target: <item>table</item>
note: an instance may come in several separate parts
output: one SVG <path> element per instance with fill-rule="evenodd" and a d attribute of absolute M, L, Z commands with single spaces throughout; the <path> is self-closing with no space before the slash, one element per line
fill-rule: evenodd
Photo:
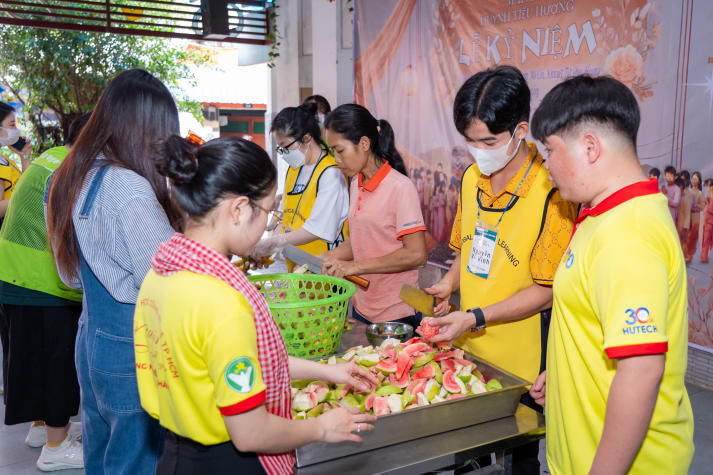
<path fill-rule="evenodd" d="M 497 466 L 485 467 L 481 473 L 510 473 L 512 448 L 544 438 L 545 432 L 545 421 L 542 415 L 520 403 L 514 416 L 504 418 L 369 451 L 301 468 L 295 468 L 295 474 L 304 475 L 333 474 L 413 474 L 442 469 L 485 454 L 496 453 Z M 344 333 L 340 349 L 342 353 L 352 346 L 367 344 L 364 330 L 367 325 L 357 322 L 352 324 L 352 329 Z"/>

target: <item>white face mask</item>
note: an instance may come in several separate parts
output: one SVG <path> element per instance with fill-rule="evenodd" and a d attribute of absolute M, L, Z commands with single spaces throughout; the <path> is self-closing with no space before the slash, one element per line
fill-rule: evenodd
<path fill-rule="evenodd" d="M 0 137 L 0 146 L 7 146 L 12 145 L 17 142 L 20 136 L 20 129 L 12 129 L 0 127 L 4 131 L 5 131 L 7 136 L 4 138 Z"/>
<path fill-rule="evenodd" d="M 502 147 L 495 149 L 483 149 L 477 148 L 469 144 L 467 146 L 471 154 L 475 158 L 479 171 L 484 175 L 489 176 L 505 167 L 515 156 L 519 149 L 522 139 L 519 140 L 517 146 L 511 155 L 507 155 L 507 150 L 514 137 L 514 133 L 509 142 Z"/>
<path fill-rule="evenodd" d="M 317 116 L 317 120 L 319 124 L 319 125 L 322 129 L 324 126 L 325 119 L 325 115 L 320 113 L 318 113 Z"/>
<path fill-rule="evenodd" d="M 281 155 L 283 159 L 287 162 L 289 166 L 296 169 L 304 165 L 306 161 L 306 157 L 304 153 L 298 148 L 293 150 L 287 150 L 287 152 Z"/>

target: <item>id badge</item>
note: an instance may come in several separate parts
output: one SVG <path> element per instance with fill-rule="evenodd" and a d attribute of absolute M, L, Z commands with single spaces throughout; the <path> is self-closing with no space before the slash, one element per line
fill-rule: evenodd
<path fill-rule="evenodd" d="M 497 241 L 497 229 L 479 220 L 476 223 L 470 255 L 467 267 L 468 271 L 480 277 L 487 279 L 493 258 Z"/>

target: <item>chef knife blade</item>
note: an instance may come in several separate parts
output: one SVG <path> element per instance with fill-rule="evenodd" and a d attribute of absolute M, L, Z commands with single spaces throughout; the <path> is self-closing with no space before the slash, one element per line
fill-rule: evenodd
<path fill-rule="evenodd" d="M 322 274 L 322 268 L 324 260 L 305 251 L 293 245 L 289 244 L 282 251 L 283 256 L 299 265 L 306 265 L 309 271 L 316 274 Z M 354 283 L 366 289 L 369 287 L 369 281 L 359 276 L 348 275 L 343 278 Z"/>
<path fill-rule="evenodd" d="M 425 316 L 434 317 L 433 308 L 442 300 L 416 287 L 404 283 L 399 293 L 399 298 L 406 303 L 411 306 L 416 310 L 420 312 Z M 449 312 L 455 311 L 455 306 L 449 303 L 450 307 Z"/>

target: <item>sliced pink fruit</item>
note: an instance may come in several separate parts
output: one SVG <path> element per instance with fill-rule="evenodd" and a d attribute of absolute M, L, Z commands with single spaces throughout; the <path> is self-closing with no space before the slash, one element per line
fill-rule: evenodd
<path fill-rule="evenodd" d="M 457 350 L 450 350 L 452 351 L 440 352 L 435 354 L 434 359 L 436 361 L 440 361 L 453 358 L 455 357 L 455 351 Z"/>
<path fill-rule="evenodd" d="M 436 347 L 440 350 L 447 350 L 451 348 L 452 346 L 452 342 L 439 342 L 435 343 Z"/>
<path fill-rule="evenodd" d="M 376 394 L 372 393 L 365 399 L 365 407 L 366 411 L 371 411 L 374 405 L 375 399 L 377 397 Z"/>
<path fill-rule="evenodd" d="M 408 374 L 408 371 L 413 364 L 407 353 L 402 352 L 398 354 L 397 361 L 397 365 L 395 374 L 397 379 L 401 379 L 404 373 Z"/>
<path fill-rule="evenodd" d="M 426 387 L 427 379 L 418 379 L 414 378 L 408 386 L 406 390 L 413 396 L 415 396 L 419 393 L 423 393 Z"/>
<path fill-rule="evenodd" d="M 403 374 L 401 378 L 397 378 L 395 374 L 389 374 L 389 383 L 400 388 L 406 388 L 410 383 L 410 376 L 408 371 Z"/>
<path fill-rule="evenodd" d="M 453 371 L 445 371 L 443 375 L 443 387 L 451 393 L 461 393 L 461 386 L 456 382 L 455 377 Z"/>
<path fill-rule="evenodd" d="M 374 415 L 378 416 L 390 414 L 390 409 L 388 404 L 388 400 L 386 396 L 375 396 L 373 401 L 373 405 Z"/>
<path fill-rule="evenodd" d="M 447 371 L 455 372 L 457 370 L 455 361 L 452 359 L 448 359 L 444 360 L 441 360 L 440 363 L 443 374 Z"/>
<path fill-rule="evenodd" d="M 419 343 L 423 341 L 422 340 L 420 337 L 414 337 L 410 339 L 403 344 L 401 345 L 403 346 L 407 346 L 415 343 Z"/>
<path fill-rule="evenodd" d="M 433 351 L 432 347 L 428 344 L 421 342 L 411 344 L 403 348 L 403 352 L 409 355 L 414 355 L 414 353 L 421 352 Z"/>
<path fill-rule="evenodd" d="M 452 361 L 464 367 L 470 367 L 471 371 L 476 369 L 476 364 L 473 362 L 464 359 L 458 358 L 453 358 Z"/>
<path fill-rule="evenodd" d="M 435 377 L 435 369 L 429 364 L 425 366 L 420 370 L 413 375 L 413 378 L 426 378 L 426 379 Z"/>
<path fill-rule="evenodd" d="M 384 373 L 395 373 L 397 369 L 397 364 L 398 363 L 387 360 L 381 360 L 375 367 L 380 371 Z"/>

